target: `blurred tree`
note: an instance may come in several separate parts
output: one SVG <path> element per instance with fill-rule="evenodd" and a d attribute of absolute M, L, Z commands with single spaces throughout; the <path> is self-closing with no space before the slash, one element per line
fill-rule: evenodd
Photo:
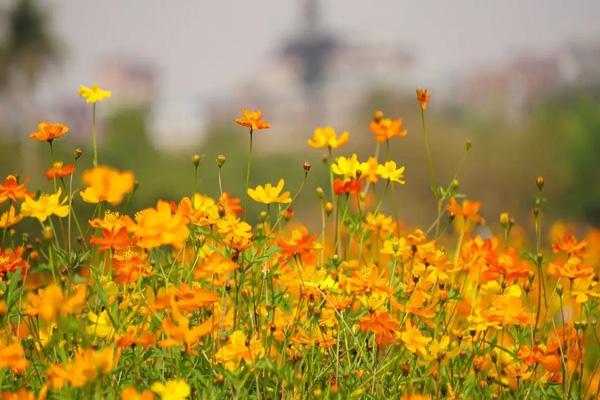
<path fill-rule="evenodd" d="M 555 162 L 563 161 L 565 185 L 563 192 L 565 194 L 562 200 L 567 209 L 576 217 L 580 218 L 596 226 L 600 226 L 600 90 L 574 90 L 564 94 L 560 97 L 547 102 L 541 110 L 540 121 L 544 121 L 542 131 L 546 137 L 556 144 L 559 157 Z"/>
<path fill-rule="evenodd" d="M 23 127 L 32 128 L 35 105 L 33 96 L 36 85 L 40 77 L 50 65 L 57 61 L 59 57 L 59 48 L 58 41 L 51 32 L 49 25 L 50 20 L 46 11 L 41 8 L 37 0 L 17 0 L 8 11 L 2 14 L 3 24 L 7 27 L 0 43 L 0 91 L 7 91 L 14 109 L 13 116 L 14 130 L 22 135 L 23 140 L 22 151 L 23 171 L 27 174 L 33 170 L 35 158 L 27 141 L 27 136 L 22 132 Z"/>

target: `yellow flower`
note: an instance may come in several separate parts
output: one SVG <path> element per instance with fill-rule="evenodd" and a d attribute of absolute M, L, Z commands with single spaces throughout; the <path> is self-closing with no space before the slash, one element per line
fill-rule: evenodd
<path fill-rule="evenodd" d="M 247 193 L 254 201 L 266 204 L 277 203 L 290 203 L 292 200 L 289 192 L 285 192 L 280 194 L 283 189 L 284 185 L 284 179 L 280 179 L 277 185 L 273 186 L 270 184 L 266 184 L 264 187 L 260 185 L 253 189 L 248 187 Z"/>
<path fill-rule="evenodd" d="M 91 312 L 88 313 L 88 320 L 92 323 L 86 326 L 86 330 L 88 334 L 101 338 L 110 338 L 114 335 L 115 331 L 110 318 L 107 311 L 105 310 L 98 314 Z"/>
<path fill-rule="evenodd" d="M 83 191 L 80 194 L 84 202 L 97 204 L 101 201 L 106 201 L 113 205 L 117 205 L 121 203 L 125 195 L 133 190 L 134 186 L 134 174 L 130 171 L 121 172 L 111 167 L 105 166 L 99 166 L 90 170 L 86 170 L 83 174 L 83 181 L 88 187 Z"/>
<path fill-rule="evenodd" d="M 391 255 L 395 257 L 403 257 L 408 256 L 410 251 L 410 247 L 406 241 L 404 237 L 397 239 L 398 238 L 393 238 L 389 240 L 385 240 L 383 247 L 380 251 L 383 254 Z"/>
<path fill-rule="evenodd" d="M 155 382 L 151 387 L 152 391 L 158 394 L 161 398 L 161 400 L 183 400 L 189 397 L 191 392 L 189 385 L 183 380 L 179 379 L 177 380 L 169 380 L 164 384 L 159 382 Z"/>
<path fill-rule="evenodd" d="M 426 354 L 426 345 L 432 340 L 430 337 L 426 337 L 422 335 L 418 327 L 412 325 L 410 319 L 406 321 L 405 329 L 399 334 L 401 340 L 409 351 L 413 353 Z"/>
<path fill-rule="evenodd" d="M 340 147 L 347 143 L 349 138 L 349 133 L 346 131 L 342 132 L 338 137 L 335 131 L 332 127 L 319 127 L 314 130 L 313 137 L 308 140 L 308 146 L 315 148 L 320 148 L 327 147 L 331 149 L 335 149 Z"/>
<path fill-rule="evenodd" d="M 21 212 L 23 216 L 37 218 L 40 222 L 44 222 L 49 216 L 54 215 L 62 218 L 67 216 L 70 210 L 69 206 L 64 204 L 67 200 L 67 197 L 61 201 L 60 197 L 62 193 L 60 187 L 57 192 L 53 194 L 41 194 L 37 201 L 29 196 L 26 197 L 21 207 Z"/>
<path fill-rule="evenodd" d="M 378 165 L 377 169 L 377 173 L 381 178 L 390 180 L 390 181 L 399 183 L 400 184 L 405 184 L 405 181 L 403 179 L 403 175 L 405 168 L 403 167 L 397 168 L 395 161 L 387 161 L 382 165 Z"/>
<path fill-rule="evenodd" d="M 16 212 L 15 207 L 11 205 L 8 211 L 6 211 L 0 215 L 0 228 L 4 228 L 4 229 L 12 226 L 20 222 L 24 215 L 20 214 L 16 214 Z"/>
<path fill-rule="evenodd" d="M 358 158 L 356 154 L 354 154 L 349 158 L 342 156 L 338 157 L 331 167 L 333 174 L 344 176 L 344 179 L 353 179 L 359 177 L 363 172 L 367 171 L 369 167 L 368 163 L 358 161 Z"/>
<path fill-rule="evenodd" d="M 216 360 L 220 363 L 224 364 L 225 368 L 231 371 L 235 371 L 239 366 L 242 360 L 251 365 L 257 359 L 262 357 L 265 352 L 263 345 L 257 337 L 253 337 L 250 341 L 247 341 L 246 336 L 242 331 L 237 330 L 230 335 L 228 344 L 219 349 L 215 356 Z"/>
<path fill-rule="evenodd" d="M 102 89 L 100 86 L 94 83 L 91 88 L 83 85 L 80 86 L 79 95 L 86 100 L 87 103 L 96 103 L 101 101 L 112 96 L 112 91 Z"/>

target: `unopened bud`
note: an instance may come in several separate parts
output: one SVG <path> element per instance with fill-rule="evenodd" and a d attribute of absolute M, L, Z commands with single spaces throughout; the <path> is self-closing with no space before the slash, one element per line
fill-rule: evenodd
<path fill-rule="evenodd" d="M 383 112 L 379 110 L 373 112 L 373 116 L 372 117 L 374 122 L 379 122 L 384 116 Z"/>
<path fill-rule="evenodd" d="M 42 233 L 44 240 L 49 241 L 53 239 L 53 237 L 54 237 L 52 228 L 49 226 L 44 226 Z"/>
<path fill-rule="evenodd" d="M 268 213 L 265 211 L 261 211 L 259 215 L 261 221 L 265 222 L 268 216 Z"/>
<path fill-rule="evenodd" d="M 311 163 L 307 162 L 304 162 L 303 167 L 303 168 L 306 172 L 310 171 L 311 167 Z"/>
<path fill-rule="evenodd" d="M 83 152 L 80 148 L 76 148 L 74 151 L 74 156 L 75 160 L 78 160 L 80 158 L 83 153 Z"/>
<path fill-rule="evenodd" d="M 536 184 L 539 190 L 541 191 L 544 185 L 544 177 L 542 176 L 538 176 L 536 179 Z"/>
<path fill-rule="evenodd" d="M 220 169 L 225 163 L 226 159 L 225 155 L 221 154 L 220 153 L 217 157 L 216 161 L 217 163 L 217 165 Z"/>
<path fill-rule="evenodd" d="M 328 202 L 325 203 L 324 208 L 325 211 L 328 215 L 332 213 L 333 209 L 333 203 L 328 201 Z"/>
<path fill-rule="evenodd" d="M 197 168 L 199 165 L 201 158 L 202 157 L 198 154 L 194 154 L 193 157 L 192 161 L 195 168 Z"/>
<path fill-rule="evenodd" d="M 320 200 L 321 199 L 324 197 L 324 191 L 321 187 L 317 187 L 316 192 L 316 193 Z"/>
<path fill-rule="evenodd" d="M 466 151 L 469 151 L 471 149 L 472 145 L 472 141 L 468 139 L 465 142 L 465 147 Z"/>

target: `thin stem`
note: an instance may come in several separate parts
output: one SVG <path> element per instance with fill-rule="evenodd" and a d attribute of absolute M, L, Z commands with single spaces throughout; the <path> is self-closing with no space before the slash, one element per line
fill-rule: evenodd
<path fill-rule="evenodd" d="M 248 191 L 250 184 L 250 178 L 252 162 L 253 135 L 253 131 L 254 130 L 250 129 L 249 134 L 249 148 L 247 160 L 246 184 L 245 195 L 245 205 L 244 210 L 245 214 L 247 213 L 248 199 Z"/>
<path fill-rule="evenodd" d="M 93 152 L 93 167 L 97 167 L 98 165 L 97 143 L 96 132 L 96 105 L 94 102 L 93 106 L 92 125 L 92 130 Z"/>
<path fill-rule="evenodd" d="M 423 109 L 421 109 L 421 122 L 422 128 L 427 159 L 428 163 L 428 167 L 431 181 L 431 189 L 433 192 L 436 200 L 438 196 L 437 191 L 437 180 L 434 169 L 433 164 L 429 143 L 428 133 L 425 122 L 425 113 Z"/>

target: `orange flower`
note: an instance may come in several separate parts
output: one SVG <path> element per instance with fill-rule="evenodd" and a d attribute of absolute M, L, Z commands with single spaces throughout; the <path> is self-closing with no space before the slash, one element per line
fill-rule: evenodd
<path fill-rule="evenodd" d="M 177 306 L 173 304 L 172 311 L 172 315 L 175 322 L 169 318 L 162 319 L 162 327 L 167 336 L 167 338 L 160 341 L 159 345 L 164 348 L 178 346 L 181 344 L 185 345 L 186 350 L 192 354 L 196 353 L 195 348 L 202 337 L 210 333 L 210 330 L 203 324 L 192 327 L 191 328 L 189 318 L 185 317 L 179 310 Z"/>
<path fill-rule="evenodd" d="M 215 252 L 203 260 L 201 264 L 194 270 L 194 276 L 198 279 L 203 279 L 207 277 L 214 279 L 216 285 L 217 279 L 219 283 L 228 274 L 238 268 L 238 265 L 229 259 L 224 257 L 219 252 Z"/>
<path fill-rule="evenodd" d="M 53 364 L 45 374 L 52 387 L 58 389 L 63 387 L 68 384 L 74 387 L 82 387 L 88 383 L 94 381 L 99 378 L 104 374 L 108 374 L 118 362 L 119 352 L 115 354 L 109 346 L 101 350 L 86 349 L 78 350 L 73 360 L 69 362 L 65 366 L 58 364 Z"/>
<path fill-rule="evenodd" d="M 122 227 L 119 229 L 114 228 L 112 229 L 102 229 L 103 237 L 98 237 L 94 236 L 90 238 L 90 243 L 95 244 L 99 246 L 100 251 L 105 251 L 110 249 L 118 251 L 126 249 L 129 246 L 130 242 L 127 229 L 126 227 Z"/>
<path fill-rule="evenodd" d="M 395 137 L 405 137 L 408 133 L 406 129 L 403 129 L 403 120 L 400 118 L 394 120 L 387 118 L 378 118 L 372 120 L 369 127 L 375 138 L 376 142 L 385 142 Z"/>
<path fill-rule="evenodd" d="M 60 123 L 53 123 L 45 121 L 38 124 L 38 131 L 32 132 L 29 136 L 33 139 L 40 141 L 46 141 L 51 144 L 53 140 L 57 139 L 66 134 L 70 130 L 67 126 Z"/>
<path fill-rule="evenodd" d="M 418 88 L 417 87 L 416 92 L 417 99 L 422 109 L 422 110 L 426 110 L 431 94 L 430 93 L 427 89 Z"/>
<path fill-rule="evenodd" d="M 37 294 L 28 293 L 28 301 L 24 308 L 25 313 L 32 316 L 39 316 L 46 321 L 54 321 L 57 316 L 64 316 L 78 312 L 84 305 L 87 293 L 87 288 L 83 285 L 79 285 L 75 287 L 73 295 L 67 298 L 63 293 L 62 289 L 57 284 L 52 284 L 44 289 L 39 289 Z"/>
<path fill-rule="evenodd" d="M 121 400 L 154 400 L 154 396 L 152 392 L 148 390 L 144 390 L 143 392 L 139 393 L 137 391 L 134 387 L 127 387 L 122 391 L 121 396 Z"/>
<path fill-rule="evenodd" d="M 148 208 L 139 212 L 136 216 L 136 223 L 135 234 L 138 239 L 138 246 L 148 249 L 158 247 L 164 245 L 171 245 L 175 247 L 180 248 L 187 239 L 189 234 L 189 229 L 187 228 L 188 220 L 180 209 L 173 213 L 169 202 L 159 200 L 157 204 L 156 208 Z"/>
<path fill-rule="evenodd" d="M 62 161 L 58 161 L 53 164 L 53 166 L 47 170 L 45 174 L 48 179 L 60 178 L 71 175 L 75 169 L 75 164 L 70 164 L 64 165 Z"/>
<path fill-rule="evenodd" d="M 485 220 L 480 216 L 478 214 L 481 206 L 479 202 L 467 200 L 463 200 L 462 205 L 458 203 L 454 197 L 452 197 L 449 204 L 447 208 L 451 216 L 456 217 L 461 217 L 468 220 L 478 223 L 485 223 Z"/>
<path fill-rule="evenodd" d="M 7 273 L 13 272 L 20 268 L 21 268 L 21 273 L 23 276 L 30 267 L 27 261 L 23 259 L 23 255 L 25 251 L 25 247 L 19 246 L 14 249 L 10 248 L 2 249 L 0 247 L 0 279 Z"/>
<path fill-rule="evenodd" d="M 237 217 L 239 215 L 243 213 L 243 209 L 240 205 L 240 199 L 232 197 L 229 193 L 225 192 L 221 194 L 219 200 L 218 205 L 223 207 L 225 211 L 225 214 L 230 214 Z"/>
<path fill-rule="evenodd" d="M 5 178 L 4 182 L 0 184 L 0 204 L 4 202 L 9 199 L 13 201 L 22 200 L 28 196 L 32 196 L 34 194 L 27 190 L 25 186 L 27 182 L 27 179 L 23 184 L 19 184 L 18 180 L 14 175 L 10 175 Z"/>
<path fill-rule="evenodd" d="M 262 119 L 262 113 L 259 109 L 251 111 L 246 108 L 242 108 L 242 118 L 238 118 L 234 121 L 239 125 L 244 126 L 249 128 L 251 132 L 255 130 L 258 130 L 270 128 L 270 123 Z"/>
<path fill-rule="evenodd" d="M 4 368 L 10 368 L 14 373 L 18 374 L 22 374 L 25 370 L 29 363 L 25 356 L 23 348 L 19 342 L 15 342 L 11 344 L 4 344 L 0 343 L 0 371 Z"/>
<path fill-rule="evenodd" d="M 128 326 L 125 333 L 116 340 L 116 344 L 120 347 L 126 347 L 139 346 L 146 347 L 154 344 L 156 340 L 155 334 L 146 331 L 138 326 Z"/>
<path fill-rule="evenodd" d="M 113 205 L 117 205 L 121 203 L 127 193 L 131 192 L 134 188 L 134 174 L 130 171 L 121 172 L 113 168 L 106 166 L 99 166 L 90 170 L 86 170 L 83 174 L 83 181 L 88 187 L 83 191 L 80 194 L 84 202 L 91 203 L 98 203 L 101 201 L 106 201 Z"/>
<path fill-rule="evenodd" d="M 150 276 L 152 273 L 152 267 L 147 261 L 147 254 L 141 250 L 137 251 L 129 249 L 123 252 L 116 253 L 113 258 L 113 272 L 115 275 L 115 282 L 122 284 L 134 282 L 143 276 Z"/>
<path fill-rule="evenodd" d="M 588 242 L 584 240 L 578 242 L 574 235 L 568 235 L 566 236 L 562 236 L 557 242 L 553 243 L 552 248 L 555 253 L 563 252 L 570 256 L 575 256 L 581 259 L 584 255 Z"/>
<path fill-rule="evenodd" d="M 394 339 L 395 333 L 399 326 L 399 322 L 386 311 L 379 312 L 368 312 L 367 314 L 360 318 L 359 322 L 361 330 L 375 333 L 375 339 L 377 344 L 382 345 L 392 343 Z"/>
<path fill-rule="evenodd" d="M 286 241 L 281 238 L 277 239 L 277 246 L 280 247 L 282 255 L 286 257 L 302 256 L 311 253 L 315 248 L 315 244 L 316 236 L 309 234 L 308 230 L 304 227 L 301 227 L 292 231 L 290 240 Z"/>

